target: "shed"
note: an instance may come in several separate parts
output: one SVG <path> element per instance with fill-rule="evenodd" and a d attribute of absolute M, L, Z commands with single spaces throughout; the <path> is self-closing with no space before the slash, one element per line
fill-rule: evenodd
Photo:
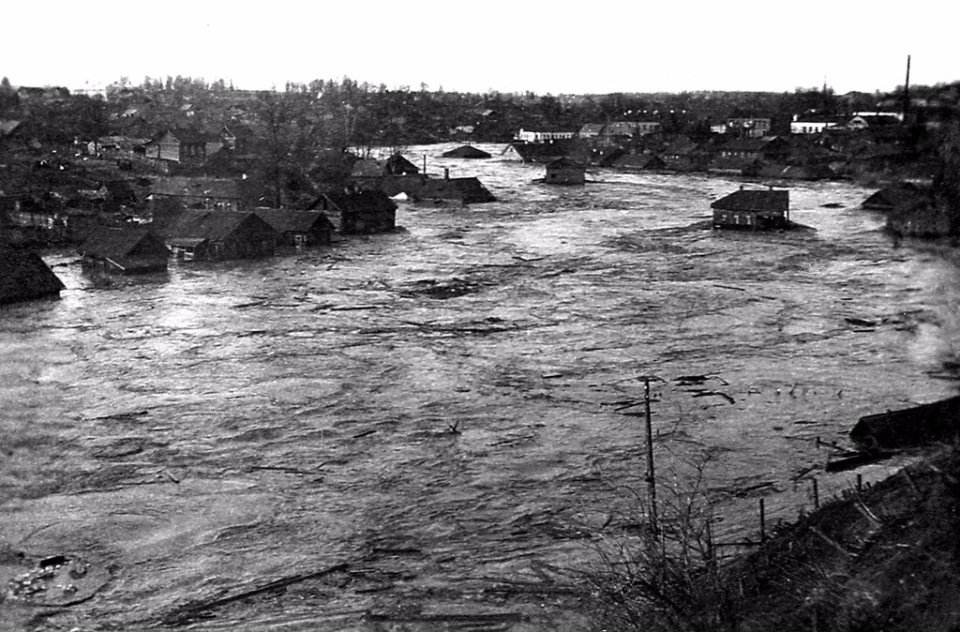
<path fill-rule="evenodd" d="M 64 285 L 37 253 L 31 251 L 19 250 L 0 245 L 0 304 L 24 301 L 47 297 L 58 297 Z"/>
<path fill-rule="evenodd" d="M 274 254 L 280 236 L 275 229 L 253 212 L 243 212 L 216 210 L 186 210 L 168 230 L 166 237 L 166 243 L 177 257 L 186 260 L 218 260 L 270 256 Z"/>
<path fill-rule="evenodd" d="M 84 268 L 119 274 L 134 274 L 166 271 L 169 252 L 163 239 L 153 231 L 140 229 L 99 227 L 89 233 L 77 250 L 83 258 Z"/>
<path fill-rule="evenodd" d="M 789 227 L 789 190 L 746 190 L 742 188 L 740 190 L 730 194 L 712 203 L 714 228 L 727 228 L 757 230 L 784 228 Z"/>
<path fill-rule="evenodd" d="M 490 158 L 492 154 L 469 145 L 465 145 L 446 152 L 442 154 L 443 157 L 452 158 L 459 158 L 482 159 Z"/>
<path fill-rule="evenodd" d="M 546 184 L 567 185 L 581 185 L 585 183 L 585 168 L 582 164 L 565 157 L 547 163 L 546 167 L 546 175 L 544 181 Z"/>
<path fill-rule="evenodd" d="M 339 219 L 339 230 L 341 234 L 375 233 L 393 230 L 396 225 L 397 204 L 381 191 L 344 191 L 325 193 L 311 206 L 311 210 L 320 210 L 335 213 Z"/>
<path fill-rule="evenodd" d="M 325 245 L 330 244 L 334 227 L 326 214 L 320 211 L 280 209 L 268 208 L 259 208 L 253 212 L 273 227 L 280 234 L 280 243 L 284 245 L 291 245 L 298 248 L 319 245 Z"/>

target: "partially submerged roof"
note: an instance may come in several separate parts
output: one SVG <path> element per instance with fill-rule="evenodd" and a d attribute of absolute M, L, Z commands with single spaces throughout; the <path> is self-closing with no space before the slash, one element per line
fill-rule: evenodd
<path fill-rule="evenodd" d="M 187 238 L 200 239 L 209 239 L 215 241 L 220 241 L 226 239 L 243 223 L 252 220 L 263 224 L 268 230 L 273 230 L 268 224 L 251 212 L 243 212 L 223 210 L 185 210 L 167 232 L 170 241 Z"/>
<path fill-rule="evenodd" d="M 319 207 L 342 212 L 388 212 L 397 210 L 397 204 L 381 191 L 361 191 L 357 192 L 333 191 L 322 194 L 320 199 L 310 207 L 314 209 Z"/>
<path fill-rule="evenodd" d="M 46 264 L 39 255 L 33 252 L 14 249 L 0 246 L 0 303 L 7 303 L 57 295 L 65 286 Z"/>
<path fill-rule="evenodd" d="M 166 248 L 161 238 L 150 230 L 123 228 L 100 227 L 88 233 L 82 244 L 78 247 L 78 251 L 81 255 L 98 258 L 121 258 L 135 256 L 166 256 Z"/>
<path fill-rule="evenodd" d="M 789 207 L 789 190 L 747 190 L 741 189 L 722 198 L 712 203 L 711 208 L 722 210 L 741 211 L 787 211 Z"/>
<path fill-rule="evenodd" d="M 476 159 L 490 158 L 492 154 L 469 145 L 465 145 L 446 152 L 442 154 L 443 157 L 466 158 L 478 158 Z"/>
<path fill-rule="evenodd" d="M 258 208 L 253 212 L 280 233 L 293 232 L 310 232 L 317 229 L 332 229 L 332 224 L 326 214 L 320 211 L 310 210 L 298 210 L 267 208 Z"/>

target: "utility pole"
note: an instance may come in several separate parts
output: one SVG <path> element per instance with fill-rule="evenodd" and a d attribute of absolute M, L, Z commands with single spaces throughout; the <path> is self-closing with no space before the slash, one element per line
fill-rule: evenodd
<path fill-rule="evenodd" d="M 907 120 L 907 116 L 910 105 L 909 89 L 910 75 L 911 57 L 908 53 L 907 59 L 906 74 L 904 89 L 903 116 L 905 123 Z"/>
<path fill-rule="evenodd" d="M 659 533 L 659 528 L 657 512 L 654 460 L 652 434 L 652 427 L 650 403 L 650 376 L 643 376 L 644 386 L 645 421 L 646 431 L 646 447 L 647 465 L 646 480 L 648 487 L 649 506 L 651 527 L 654 534 Z"/>

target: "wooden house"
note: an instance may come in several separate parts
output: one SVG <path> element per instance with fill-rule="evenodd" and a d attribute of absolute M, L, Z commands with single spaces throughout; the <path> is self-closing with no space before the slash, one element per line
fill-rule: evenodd
<path fill-rule="evenodd" d="M 449 170 L 445 169 L 444 179 L 425 179 L 420 182 L 419 187 L 408 192 L 415 200 L 440 201 L 451 201 L 465 204 L 483 203 L 495 201 L 495 196 L 475 177 L 465 177 L 453 178 L 449 177 Z"/>
<path fill-rule="evenodd" d="M 585 169 L 584 165 L 565 157 L 552 161 L 545 166 L 546 174 L 544 179 L 544 183 L 558 185 L 581 185 L 585 183 Z"/>
<path fill-rule="evenodd" d="M 919 186 L 910 182 L 904 182 L 885 187 L 868 196 L 861 204 L 862 209 L 881 211 L 891 211 L 897 208 L 932 199 L 931 191 L 927 188 Z"/>
<path fill-rule="evenodd" d="M 604 128 L 604 124 L 600 123 L 587 123 L 582 126 L 578 133 L 578 137 L 583 138 L 594 138 L 600 135 Z"/>
<path fill-rule="evenodd" d="M 508 160 L 518 160 L 525 163 L 547 163 L 566 156 L 573 148 L 573 143 L 563 140 L 542 143 L 510 143 L 501 153 L 501 157 Z"/>
<path fill-rule="evenodd" d="M 64 287 L 63 283 L 50 269 L 38 254 L 34 252 L 9 248 L 0 244 L 0 304 L 31 300 L 48 297 L 55 298 Z"/>
<path fill-rule="evenodd" d="M 153 159 L 177 163 L 183 166 L 200 166 L 206 161 L 208 154 L 212 154 L 220 145 L 220 138 L 192 131 L 167 129 L 155 135 L 145 146 L 145 157 Z"/>
<path fill-rule="evenodd" d="M 350 191 L 325 193 L 311 206 L 311 210 L 319 210 L 328 212 L 333 216 L 341 234 L 364 234 L 384 232 L 392 230 L 396 227 L 396 203 L 381 191 Z"/>
<path fill-rule="evenodd" d="M 276 230 L 253 212 L 242 212 L 219 210 L 186 210 L 167 231 L 166 242 L 174 255 L 183 260 L 218 260 L 261 257 L 273 255 L 280 237 Z"/>
<path fill-rule="evenodd" d="M 254 213 L 273 227 L 279 235 L 279 244 L 299 248 L 330 244 L 334 227 L 326 214 L 320 211 L 298 210 L 267 208 L 257 208 Z"/>
<path fill-rule="evenodd" d="M 442 154 L 442 157 L 451 158 L 459 158 L 482 159 L 490 158 L 492 154 L 469 145 L 465 145 L 446 152 Z"/>
<path fill-rule="evenodd" d="M 150 186 L 150 194 L 147 198 L 149 202 L 156 204 L 159 200 L 165 200 L 177 203 L 184 208 L 215 210 L 241 210 L 241 195 L 239 182 L 234 179 L 224 178 L 172 176 L 159 178 Z"/>
<path fill-rule="evenodd" d="M 776 229 L 789 227 L 789 190 L 746 190 L 742 188 L 740 190 L 730 194 L 712 203 L 714 228 L 726 228 L 756 230 Z"/>
<path fill-rule="evenodd" d="M 78 252 L 83 258 L 84 269 L 124 275 L 160 272 L 166 271 L 169 252 L 163 238 L 151 231 L 139 229 L 98 227 L 88 233 L 82 244 L 78 248 Z"/>

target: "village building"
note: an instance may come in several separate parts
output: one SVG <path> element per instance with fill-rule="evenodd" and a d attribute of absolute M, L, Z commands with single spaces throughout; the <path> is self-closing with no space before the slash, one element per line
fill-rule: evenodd
<path fill-rule="evenodd" d="M 746 190 L 742 188 L 712 203 L 714 228 L 725 228 L 755 230 L 781 229 L 790 227 L 789 214 L 789 190 Z"/>
<path fill-rule="evenodd" d="M 221 210 L 185 210 L 167 231 L 166 244 L 177 258 L 185 260 L 221 260 L 273 256 L 280 237 L 276 230 L 253 212 L 241 212 Z"/>
<path fill-rule="evenodd" d="M 813 115 L 794 115 L 793 119 L 790 124 L 790 130 L 791 134 L 822 134 L 825 130 L 836 127 L 841 123 L 832 117 Z"/>
<path fill-rule="evenodd" d="M 147 200 L 155 205 L 161 201 L 170 201 L 185 208 L 215 210 L 241 210 L 241 195 L 239 182 L 235 179 L 179 176 L 168 177 L 158 177 L 151 186 Z"/>
<path fill-rule="evenodd" d="M 486 159 L 491 157 L 492 154 L 469 145 L 465 145 L 446 152 L 442 154 L 442 157 L 449 158 Z"/>
<path fill-rule="evenodd" d="M 366 234 L 392 231 L 396 226 L 396 203 L 381 191 L 369 190 L 365 191 L 326 192 L 309 208 L 328 212 L 338 231 L 342 234 Z"/>
<path fill-rule="evenodd" d="M 157 134 L 144 145 L 144 154 L 146 158 L 174 163 L 184 167 L 199 167 L 205 162 L 208 156 L 220 148 L 220 138 L 193 131 L 167 129 Z"/>
<path fill-rule="evenodd" d="M 604 124 L 600 123 L 589 123 L 582 126 L 578 133 L 579 138 L 594 138 L 600 135 L 604 128 Z"/>
<path fill-rule="evenodd" d="M 162 272 L 166 270 L 169 251 L 162 237 L 151 231 L 142 229 L 98 227 L 88 233 L 82 244 L 78 248 L 78 253 L 83 257 L 82 264 L 85 270 L 98 271 L 124 275 Z"/>
<path fill-rule="evenodd" d="M 577 133 L 570 131 L 545 131 L 525 130 L 521 128 L 515 137 L 515 140 L 526 143 L 542 143 L 560 140 L 566 140 L 573 139 Z"/>
<path fill-rule="evenodd" d="M 546 165 L 544 183 L 548 184 L 563 185 L 581 185 L 585 183 L 585 167 L 580 163 L 574 161 L 568 158 L 561 158 L 551 162 Z"/>
<path fill-rule="evenodd" d="M 764 117 L 730 117 L 725 122 L 725 133 L 731 133 L 736 135 L 757 138 L 767 135 L 771 129 L 771 119 Z"/>
<path fill-rule="evenodd" d="M 604 126 L 600 132 L 600 136 L 630 138 L 655 133 L 659 131 L 661 123 L 652 121 L 632 122 L 618 121 L 620 122 L 612 122 Z"/>
<path fill-rule="evenodd" d="M 278 244 L 300 248 L 324 245 L 329 245 L 332 240 L 333 225 L 325 213 L 318 211 L 265 208 L 254 209 L 255 214 L 276 230 L 279 235 L 279 240 Z"/>
<path fill-rule="evenodd" d="M 65 287 L 58 277 L 54 274 L 39 255 L 31 251 L 9 248 L 0 243 L 0 304 L 17 302 L 43 298 L 56 298 Z"/>
<path fill-rule="evenodd" d="M 399 153 L 395 153 L 386 160 L 384 167 L 384 175 L 414 175 L 419 174 L 420 169 L 409 160 Z"/>
<path fill-rule="evenodd" d="M 868 210 L 881 211 L 892 211 L 900 207 L 912 206 L 919 202 L 924 202 L 932 199 L 932 192 L 930 188 L 920 186 L 911 182 L 902 182 L 882 188 L 869 196 L 861 203 L 861 208 Z"/>
<path fill-rule="evenodd" d="M 547 143 L 510 143 L 501 153 L 501 158 L 508 160 L 517 160 L 526 163 L 547 163 L 565 156 L 572 150 L 572 145 L 567 141 L 556 141 Z"/>
<path fill-rule="evenodd" d="M 421 181 L 419 187 L 413 188 L 407 192 L 416 200 L 420 200 L 440 202 L 448 201 L 457 202 L 464 205 L 478 203 L 495 202 L 495 198 L 477 177 L 464 177 L 450 178 L 449 169 L 444 168 L 444 179 L 427 178 Z"/>

